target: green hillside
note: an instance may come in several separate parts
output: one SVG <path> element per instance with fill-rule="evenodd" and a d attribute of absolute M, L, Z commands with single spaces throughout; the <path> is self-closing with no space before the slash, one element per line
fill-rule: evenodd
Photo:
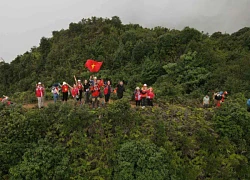
<path fill-rule="evenodd" d="M 211 179 L 250 179 L 249 151 L 250 131 L 250 114 L 238 103 L 239 99 L 225 103 L 219 110 L 175 106 L 167 104 L 157 107 L 142 109 L 131 108 L 129 103 L 125 100 L 117 100 L 106 108 L 102 108 L 98 111 L 92 111 L 86 106 L 80 106 L 74 107 L 69 104 L 51 104 L 42 110 L 36 109 L 25 110 L 21 107 L 10 108 L 0 105 L 0 162 L 0 173 L 1 179 L 56 179 L 60 180 L 77 179 L 122 179 L 127 180 L 136 179 L 151 180 L 155 179 L 159 180 L 176 179 L 180 180 Z"/>
<path fill-rule="evenodd" d="M 10 106 L 0 103 L 0 179 L 23 179 L 32 180 L 36 179 L 73 180 L 79 179 L 112 180 L 152 180 L 190 180 L 237 179 L 246 180 L 250 179 L 250 115 L 246 110 L 246 101 L 250 96 L 249 90 L 250 78 L 250 27 L 245 27 L 232 34 L 217 32 L 210 35 L 189 27 L 180 30 L 168 29 L 164 27 L 144 28 L 137 24 L 122 24 L 118 16 L 107 19 L 93 17 L 89 19 L 84 19 L 77 23 L 71 23 L 66 30 L 54 31 L 51 38 L 41 38 L 40 45 L 18 57 L 9 64 L 5 63 L 0 63 L 0 93 L 8 95 L 15 104 Z M 91 74 L 84 66 L 87 59 L 93 59 L 104 62 L 101 70 L 95 76 L 106 79 L 111 79 L 114 85 L 121 79 L 125 82 L 126 92 L 123 99 L 115 100 L 106 107 L 94 110 L 85 105 L 81 106 L 60 103 L 50 104 L 43 109 L 24 109 L 21 103 L 32 102 L 37 102 L 34 91 L 37 81 L 43 82 L 48 89 L 47 100 L 51 98 L 49 89 L 53 83 L 66 81 L 70 84 L 74 83 L 74 75 L 79 79 L 88 79 Z M 132 92 L 136 86 L 140 86 L 145 83 L 153 87 L 156 94 L 156 106 L 143 109 L 131 107 L 130 102 Z M 212 92 L 225 90 L 229 92 L 228 97 L 220 108 L 200 108 L 203 96 L 208 93 L 212 99 Z"/>
<path fill-rule="evenodd" d="M 182 30 L 173 30 L 162 27 L 156 27 L 152 29 L 144 28 L 137 24 L 131 24 L 123 25 L 119 18 L 106 19 L 94 17 L 90 19 L 84 19 L 77 23 L 70 23 L 69 29 L 52 32 L 53 36 L 49 38 L 42 37 L 38 47 L 34 47 L 29 51 L 18 57 L 9 64 L 5 63 L 0 66 L 0 92 L 11 94 L 18 92 L 30 91 L 34 92 L 34 87 L 37 82 L 41 81 L 49 88 L 53 83 L 66 81 L 72 84 L 74 80 L 73 74 L 82 79 L 88 78 L 90 74 L 84 66 L 87 59 L 94 59 L 104 62 L 101 71 L 96 74 L 98 77 L 107 78 L 111 78 L 113 82 L 118 82 L 118 80 L 124 80 L 127 87 L 133 89 L 139 84 L 145 83 L 150 85 L 154 85 L 159 97 L 176 99 L 176 97 L 187 96 L 191 98 L 197 98 L 212 90 L 226 90 L 231 94 L 241 92 L 248 96 L 250 73 L 249 69 L 250 63 L 250 28 L 246 27 L 230 35 L 217 32 L 211 35 L 205 34 L 195 29 L 187 27 Z"/>

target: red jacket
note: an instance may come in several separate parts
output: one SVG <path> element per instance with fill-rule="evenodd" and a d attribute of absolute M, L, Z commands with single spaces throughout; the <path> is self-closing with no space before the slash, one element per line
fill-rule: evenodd
<path fill-rule="evenodd" d="M 68 85 L 64 84 L 66 85 L 62 85 L 62 86 L 61 89 L 62 87 L 62 92 L 68 92 L 69 88 Z"/>
<path fill-rule="evenodd" d="M 148 89 L 143 87 L 142 86 L 141 93 L 141 97 L 143 98 L 147 97 L 147 95 Z"/>
<path fill-rule="evenodd" d="M 78 83 L 77 86 L 78 90 L 82 90 L 83 88 L 83 87 L 82 83 Z"/>
<path fill-rule="evenodd" d="M 36 89 L 36 97 L 43 97 L 44 95 L 44 88 L 41 86 L 37 86 Z"/>
<path fill-rule="evenodd" d="M 103 79 L 100 80 L 98 85 L 100 86 L 98 87 L 103 87 L 104 85 Z"/>
<path fill-rule="evenodd" d="M 149 99 L 153 99 L 155 95 L 153 91 L 148 91 L 147 94 L 147 98 Z"/>
<path fill-rule="evenodd" d="M 106 85 L 104 89 L 104 95 L 106 95 L 111 93 L 111 86 L 110 85 Z"/>
<path fill-rule="evenodd" d="M 100 87 L 98 85 L 94 85 L 96 86 L 91 87 L 92 97 L 98 97 L 100 94 Z"/>
<path fill-rule="evenodd" d="M 77 88 L 73 88 L 71 91 L 72 97 L 75 97 L 78 93 L 79 89 Z"/>
<path fill-rule="evenodd" d="M 139 91 L 135 91 L 135 99 L 136 101 L 140 101 L 141 99 L 141 92 Z"/>

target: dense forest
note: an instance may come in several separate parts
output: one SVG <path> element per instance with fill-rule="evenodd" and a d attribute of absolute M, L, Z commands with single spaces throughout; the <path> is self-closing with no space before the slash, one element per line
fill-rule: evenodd
<path fill-rule="evenodd" d="M 250 27 L 243 28 L 236 32 L 231 34 L 216 32 L 210 35 L 187 26 L 182 30 L 169 29 L 164 27 L 146 28 L 136 24 L 123 24 L 119 18 L 115 16 L 110 19 L 93 17 L 89 19 L 83 19 L 77 23 L 71 23 L 67 30 L 53 31 L 51 38 L 42 37 L 38 46 L 17 57 L 10 63 L 0 63 L 0 93 L 8 95 L 15 104 L 11 107 L 0 103 L 0 179 L 94 179 L 98 180 L 107 179 L 139 179 L 144 180 L 157 179 L 161 180 L 224 179 L 250 179 L 250 115 L 246 110 L 246 101 L 249 97 L 250 71 Z M 100 71 L 93 75 L 105 79 L 111 79 L 114 84 L 123 79 L 126 87 L 126 92 L 123 100 L 115 100 L 106 107 L 95 111 L 86 106 L 73 106 L 69 104 L 50 104 L 42 110 L 36 109 L 24 109 L 21 103 L 36 102 L 34 90 L 38 80 L 44 83 L 48 90 L 47 99 L 50 99 L 50 87 L 55 83 L 65 81 L 73 85 L 74 80 L 73 76 L 83 80 L 92 75 L 84 66 L 87 59 L 93 59 L 104 62 Z M 130 107 L 131 94 L 136 86 L 140 86 L 145 83 L 153 87 L 156 94 L 156 100 L 157 106 L 144 109 Z M 207 94 L 212 98 L 213 92 L 228 90 L 228 97 L 221 107 L 204 109 L 200 106 L 203 96 Z"/>

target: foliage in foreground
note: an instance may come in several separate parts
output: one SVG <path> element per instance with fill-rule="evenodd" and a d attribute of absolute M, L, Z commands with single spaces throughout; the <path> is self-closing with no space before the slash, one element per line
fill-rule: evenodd
<path fill-rule="evenodd" d="M 42 110 L 34 109 L 26 110 L 19 107 L 0 106 L 0 163 L 0 175 L 2 179 L 112 179 L 181 179 L 249 179 L 250 166 L 248 162 L 250 158 L 249 149 L 249 143 L 250 116 L 239 102 L 243 102 L 244 98 L 239 94 L 237 101 L 230 100 L 219 109 L 184 108 L 176 105 L 163 104 L 159 107 L 140 109 L 131 108 L 127 100 L 118 100 L 104 109 L 93 111 L 85 107 L 76 107 L 66 104 L 51 104 Z"/>

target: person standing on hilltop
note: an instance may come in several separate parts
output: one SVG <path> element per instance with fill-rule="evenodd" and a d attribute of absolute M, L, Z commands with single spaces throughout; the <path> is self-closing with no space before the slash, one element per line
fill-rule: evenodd
<path fill-rule="evenodd" d="M 225 101 L 226 97 L 227 94 L 228 96 L 228 92 L 226 91 L 224 91 L 221 96 L 222 96 L 221 102 L 223 103 Z"/>
<path fill-rule="evenodd" d="M 54 103 L 56 103 L 58 99 L 59 95 L 59 90 L 58 86 L 53 86 L 51 91 L 53 95 Z"/>
<path fill-rule="evenodd" d="M 78 97 L 78 98 L 80 102 L 81 105 L 82 103 L 82 98 L 83 88 L 83 84 L 82 84 L 80 79 L 76 81 L 76 77 L 74 75 L 75 82 L 77 86 L 79 92 Z"/>
<path fill-rule="evenodd" d="M 100 96 L 99 98 L 100 92 L 100 88 L 98 84 L 97 85 L 97 81 L 94 85 L 95 86 L 91 86 L 92 100 L 92 107 L 94 110 L 95 107 L 95 103 L 98 109 L 99 108 Z"/>
<path fill-rule="evenodd" d="M 203 106 L 204 108 L 208 108 L 209 107 L 210 99 L 208 95 L 206 95 L 203 99 Z"/>
<path fill-rule="evenodd" d="M 136 87 L 134 94 L 136 103 L 136 106 L 140 106 L 141 104 L 141 91 L 139 87 Z"/>
<path fill-rule="evenodd" d="M 73 87 L 69 87 L 71 88 L 71 94 L 72 96 L 75 101 L 76 104 L 79 99 L 79 90 L 77 85 L 75 84 L 74 83 Z"/>
<path fill-rule="evenodd" d="M 41 108 L 43 108 L 44 104 L 43 100 L 44 100 L 43 96 L 44 98 L 44 88 L 42 86 L 41 82 L 38 82 L 38 84 L 36 84 L 36 96 L 38 100 L 38 106 L 39 110 Z"/>
<path fill-rule="evenodd" d="M 94 80 L 93 76 L 90 76 L 89 81 L 90 86 L 94 86 Z"/>
<path fill-rule="evenodd" d="M 154 91 L 153 93 L 153 89 L 151 86 L 148 90 L 147 95 L 147 105 L 149 106 L 153 106 L 153 100 L 155 96 Z"/>
<path fill-rule="evenodd" d="M 63 82 L 62 88 L 61 86 L 63 96 L 62 100 L 63 102 L 67 102 L 68 98 L 68 95 L 69 87 L 66 82 Z"/>
<path fill-rule="evenodd" d="M 88 104 L 89 103 L 90 91 L 90 82 L 89 84 L 88 80 L 85 79 L 84 81 L 83 88 L 85 96 L 85 104 Z"/>
<path fill-rule="evenodd" d="M 141 89 L 141 104 L 142 108 L 145 108 L 146 104 L 146 100 L 148 91 L 147 84 L 144 84 L 142 88 Z"/>
<path fill-rule="evenodd" d="M 120 81 L 118 85 L 117 86 L 116 91 L 118 99 L 121 99 L 123 96 L 124 91 L 125 93 L 125 89 L 123 81 Z"/>
<path fill-rule="evenodd" d="M 108 79 L 107 83 L 105 83 L 104 89 L 105 103 L 106 105 L 108 103 L 110 98 L 111 92 L 111 84 L 109 80 Z"/>

